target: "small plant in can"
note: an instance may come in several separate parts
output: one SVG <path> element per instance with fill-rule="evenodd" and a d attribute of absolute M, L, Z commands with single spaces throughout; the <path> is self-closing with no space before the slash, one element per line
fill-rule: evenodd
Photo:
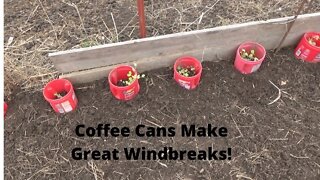
<path fill-rule="evenodd" d="M 260 58 L 256 57 L 255 50 L 253 49 L 252 48 L 249 52 L 244 49 L 241 49 L 240 53 L 241 57 L 247 60 L 252 61 L 258 61 L 259 59 Z"/>
<path fill-rule="evenodd" d="M 177 68 L 177 72 L 181 75 L 187 77 L 191 77 L 195 75 L 196 75 L 196 71 L 195 67 L 191 66 L 184 67 L 178 66 Z"/>
<path fill-rule="evenodd" d="M 318 41 L 320 41 L 320 36 L 318 35 L 314 35 L 308 38 L 308 43 L 311 45 L 318 47 L 320 47 L 320 43 Z M 317 43 L 317 41 L 318 42 L 318 46 Z"/>
<path fill-rule="evenodd" d="M 144 78 L 145 76 L 145 74 L 137 75 L 132 73 L 134 72 L 130 71 L 127 74 L 127 79 L 123 79 L 118 81 L 117 84 L 117 86 L 122 86 L 122 87 L 131 85 L 136 79 Z"/>

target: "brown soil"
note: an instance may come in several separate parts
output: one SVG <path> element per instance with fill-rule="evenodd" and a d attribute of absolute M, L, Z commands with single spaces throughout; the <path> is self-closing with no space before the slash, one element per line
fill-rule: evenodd
<path fill-rule="evenodd" d="M 292 55 L 293 49 L 285 49 L 277 55 L 269 53 L 263 65 L 257 73 L 245 76 L 236 72 L 232 65 L 232 60 L 212 63 L 208 62 L 203 63 L 203 74 L 199 87 L 193 91 L 188 91 L 178 86 L 172 78 L 172 69 L 166 68 L 156 70 L 146 73 L 147 78 L 140 80 L 141 90 L 139 94 L 132 102 L 119 102 L 111 94 L 105 80 L 98 81 L 76 89 L 76 93 L 79 100 L 77 111 L 64 115 L 57 115 L 43 98 L 41 92 L 31 93 L 19 93 L 9 104 L 9 108 L 5 121 L 5 179 L 151 179 L 303 179 L 320 179 L 320 129 L 319 125 L 320 107 L 320 64 L 309 64 L 296 60 Z M 211 146 L 215 149 L 232 148 L 232 159 L 223 161 L 129 161 L 122 159 L 115 161 L 76 161 L 71 159 L 71 150 L 76 147 L 99 150 L 129 147 L 143 147 L 160 150 L 163 146 L 171 146 L 177 149 L 204 149 Z M 166 127 L 172 126 L 177 127 L 181 124 L 193 124 L 206 126 L 209 122 L 215 126 L 228 128 L 229 133 L 227 138 L 194 137 L 190 138 L 178 136 L 173 137 L 139 138 L 134 136 L 126 137 L 81 138 L 76 136 L 75 129 L 76 125 L 81 124 L 94 127 L 100 123 L 104 123 L 119 127 L 127 126 L 133 128 L 141 123 L 153 127 L 157 124 Z M 269 82 L 272 82 L 281 89 L 281 98 L 273 104 L 269 105 L 278 95 L 278 90 Z"/>
<path fill-rule="evenodd" d="M 136 4 L 136 1 L 130 0 L 57 0 L 30 0 L 26 1 L 8 0 L 4 0 L 4 38 L 6 46 L 10 37 L 14 37 L 12 43 L 7 47 L 5 47 L 5 93 L 7 98 L 11 98 L 10 94 L 17 86 L 21 86 L 25 90 L 41 88 L 47 81 L 58 76 L 58 74 L 47 57 L 48 52 L 58 51 L 128 40 L 138 38 L 139 32 Z M 270 0 L 266 1 L 250 0 L 186 0 L 182 1 L 170 0 L 166 1 L 158 0 L 145 0 L 145 7 L 148 36 L 156 36 L 173 33 L 213 27 L 223 25 L 288 16 L 293 15 L 301 0 Z M 308 10 L 307 5 L 302 13 L 320 12 L 320 3 L 316 0 Z"/>
<path fill-rule="evenodd" d="M 124 87 L 128 85 L 124 82 L 126 81 L 120 80 L 117 82 L 117 86 Z"/>

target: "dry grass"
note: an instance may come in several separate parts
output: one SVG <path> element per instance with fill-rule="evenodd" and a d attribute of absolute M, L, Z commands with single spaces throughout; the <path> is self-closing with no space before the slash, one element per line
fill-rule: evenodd
<path fill-rule="evenodd" d="M 127 40 L 138 38 L 138 26 L 136 10 L 136 1 L 130 0 L 110 1 L 112 0 L 96 1 L 71 1 L 61 0 L 57 1 L 41 0 L 24 1 L 20 2 L 4 0 L 5 9 L 5 55 L 5 97 L 10 99 L 12 93 L 15 89 L 20 90 L 40 90 L 44 83 L 58 75 L 58 73 L 52 65 L 47 56 L 49 52 L 65 50 L 72 48 L 76 48 Z M 184 1 L 180 0 L 176 1 L 170 0 L 165 3 L 159 0 L 150 0 L 146 2 L 146 11 L 148 30 L 148 36 L 154 36 L 184 31 L 208 28 L 216 26 L 250 21 L 267 19 L 273 17 L 282 17 L 294 14 L 298 0 L 263 0 L 259 1 L 255 0 L 243 0 L 239 1 L 233 0 L 228 1 L 224 0 L 217 0 L 213 1 L 205 0 L 190 0 Z M 313 5 L 310 9 L 310 12 L 316 12 L 320 11 L 320 0 L 314 0 Z M 13 41 L 8 43 L 9 38 L 13 36 Z"/>

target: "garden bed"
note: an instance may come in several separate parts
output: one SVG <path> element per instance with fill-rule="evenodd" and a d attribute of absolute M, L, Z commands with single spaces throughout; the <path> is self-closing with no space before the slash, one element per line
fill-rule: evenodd
<path fill-rule="evenodd" d="M 102 0 L 93 2 L 89 0 L 59 1 L 42 0 L 20 1 L 4 0 L 4 8 L 5 74 L 5 93 L 6 99 L 11 99 L 11 92 L 15 90 L 17 86 L 21 86 L 25 90 L 31 90 L 43 87 L 46 82 L 60 75 L 49 60 L 47 54 L 52 52 L 63 51 L 76 48 L 92 46 L 137 39 L 139 34 L 138 21 L 136 5 L 136 1 L 128 0 Z M 170 0 L 165 3 L 160 0 L 151 0 L 145 2 L 145 7 L 148 37 L 163 35 L 181 32 L 204 29 L 225 25 L 255 21 L 260 21 L 275 18 L 293 16 L 300 3 L 300 0 L 275 0 L 267 1 L 245 0 L 231 0 L 227 1 L 219 0 L 212 1 L 206 0 L 197 1 L 191 0 L 180 1 Z M 300 14 L 306 14 L 320 11 L 320 4 L 313 0 L 311 7 L 306 6 Z M 13 37 L 13 41 L 9 44 L 11 37 Z"/>
<path fill-rule="evenodd" d="M 320 168 L 319 120 L 320 112 L 320 64 L 308 64 L 294 59 L 292 47 L 281 51 L 276 55 L 269 52 L 265 61 L 259 71 L 251 75 L 242 75 L 235 70 L 232 65 L 233 60 L 216 62 L 204 62 L 201 82 L 198 88 L 190 92 L 177 85 L 173 78 L 173 70 L 169 68 L 164 68 L 146 72 L 147 78 L 140 80 L 141 89 L 139 94 L 133 101 L 125 102 L 119 102 L 112 95 L 105 79 L 76 88 L 76 93 L 79 100 L 77 111 L 63 115 L 55 114 L 40 92 L 30 93 L 18 93 L 10 103 L 5 122 L 5 179 L 139 179 L 228 179 L 232 178 L 261 179 L 296 179 L 302 177 L 309 179 L 319 178 Z M 78 147 L 101 150 L 115 148 L 121 149 L 125 147 L 144 147 L 152 149 L 160 149 L 165 146 L 171 146 L 177 149 L 204 149 L 211 146 L 217 149 L 232 148 L 232 159 L 223 161 L 130 161 L 122 159 L 115 161 L 76 161 L 71 159 L 71 152 L 73 148 Z M 76 125 L 83 124 L 95 127 L 98 123 L 108 124 L 119 127 L 127 126 L 133 128 L 140 124 L 151 126 L 177 127 L 183 124 L 193 124 L 205 126 L 209 123 L 228 128 L 229 133 L 227 138 L 192 137 L 188 138 L 178 136 L 153 138 L 139 137 L 99 138 L 77 137 L 75 131 Z M 278 95 L 278 90 L 272 83 L 281 89 L 281 98 L 274 102 Z"/>

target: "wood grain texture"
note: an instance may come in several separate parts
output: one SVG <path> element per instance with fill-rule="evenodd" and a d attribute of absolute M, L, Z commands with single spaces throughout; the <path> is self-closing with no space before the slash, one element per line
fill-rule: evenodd
<path fill-rule="evenodd" d="M 49 54 L 56 68 L 63 73 L 75 71 L 86 70 L 82 72 L 75 72 L 71 74 L 61 76 L 69 78 L 78 76 L 74 82 L 80 83 L 93 81 L 107 76 L 109 68 L 114 67 L 113 65 L 139 63 L 138 70 L 143 71 L 172 65 L 176 58 L 183 55 L 190 55 L 208 61 L 217 61 L 234 57 L 236 48 L 243 42 L 248 41 L 254 41 L 262 44 L 267 49 L 273 49 L 277 47 L 286 31 L 289 22 L 292 21 L 293 17 L 288 17 L 276 19 L 225 26 L 202 30 L 167 35 L 136 40 L 81 49 L 71 50 Z M 299 16 L 283 44 L 283 47 L 297 44 L 304 33 L 310 31 L 320 31 L 320 13 L 313 13 Z"/>
<path fill-rule="evenodd" d="M 103 79 L 107 80 L 108 75 L 111 70 L 117 66 L 121 65 L 119 64 L 115 65 L 114 65 L 86 70 L 82 71 L 74 72 L 60 76 L 60 78 L 64 78 L 70 80 L 72 83 L 77 84 L 86 83 L 94 81 Z M 167 57 L 166 59 L 158 58 L 152 60 L 154 61 L 144 60 L 137 61 L 126 63 L 124 64 L 134 66 L 135 63 L 137 66 L 137 71 L 140 73 L 153 69 L 157 68 L 166 67 L 172 66 L 174 64 L 174 60 L 178 58 L 179 57 L 189 55 L 190 54 L 179 53 L 178 53 Z M 211 49 L 207 49 L 204 51 L 199 51 L 190 53 L 191 56 L 192 53 L 192 55 L 200 60 L 204 59 L 208 56 L 212 56 L 210 52 L 210 50 L 209 53 L 204 53 L 207 51 Z M 221 60 L 218 56 L 216 60 L 220 59 Z"/>

